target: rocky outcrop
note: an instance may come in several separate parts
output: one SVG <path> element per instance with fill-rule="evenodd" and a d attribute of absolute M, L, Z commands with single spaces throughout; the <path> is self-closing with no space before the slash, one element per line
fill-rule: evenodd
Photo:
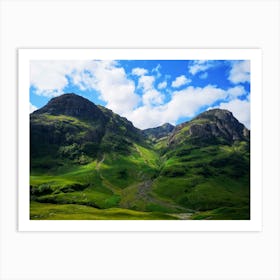
<path fill-rule="evenodd" d="M 235 141 L 249 141 L 250 133 L 248 129 L 235 118 L 231 112 L 227 110 L 217 109 L 213 109 L 202 113 L 190 121 L 182 124 L 176 127 L 169 140 L 169 145 L 175 144 L 186 139 L 193 139 L 191 140 L 199 139 L 199 141 L 219 140 L 226 143 L 231 144 Z"/>
<path fill-rule="evenodd" d="M 168 123 L 166 123 L 161 126 L 155 127 L 156 128 L 151 128 L 143 130 L 144 135 L 151 139 L 156 139 L 156 140 L 167 136 L 171 134 L 175 127 L 175 126 L 172 125 Z"/>

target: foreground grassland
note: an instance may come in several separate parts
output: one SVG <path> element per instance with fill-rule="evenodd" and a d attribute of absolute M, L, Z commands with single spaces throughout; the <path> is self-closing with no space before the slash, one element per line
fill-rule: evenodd
<path fill-rule="evenodd" d="M 37 219 L 41 220 L 45 219 L 52 220 L 137 220 L 168 220 L 179 219 L 173 216 L 161 213 L 155 213 L 151 212 L 149 213 L 126 209 L 116 208 L 102 209 L 95 209 L 97 208 L 82 205 L 68 204 L 51 204 L 45 203 L 31 202 L 31 219 Z"/>
<path fill-rule="evenodd" d="M 30 180 L 31 188 L 31 198 L 30 219 L 37 219 L 165 219 L 249 219 L 249 176 L 246 170 L 246 163 L 249 159 L 244 147 L 244 142 L 234 146 L 227 146 L 191 147 L 186 145 L 178 149 L 169 152 L 161 156 L 160 151 L 134 144 L 132 151 L 129 155 L 122 155 L 115 153 L 103 154 L 100 158 L 86 164 L 75 164 L 65 161 L 58 167 L 45 171 L 39 168 L 33 170 Z M 47 162 L 49 158 L 42 159 Z"/>

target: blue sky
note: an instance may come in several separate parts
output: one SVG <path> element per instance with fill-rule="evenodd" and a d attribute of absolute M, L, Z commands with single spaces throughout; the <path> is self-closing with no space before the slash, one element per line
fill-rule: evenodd
<path fill-rule="evenodd" d="M 85 60 L 81 61 L 75 60 L 39 60 L 31 61 L 30 70 L 31 74 L 30 89 L 30 112 L 42 107 L 52 98 L 59 95 L 72 92 L 85 97 L 97 104 L 102 105 L 127 118 L 137 127 L 142 129 L 159 126 L 167 122 L 175 125 L 189 120 L 201 112 L 213 108 L 229 109 L 239 121 L 243 123 L 246 127 L 250 128 L 250 61 L 237 60 L 233 61 L 227 60 L 123 60 L 115 61 Z"/>

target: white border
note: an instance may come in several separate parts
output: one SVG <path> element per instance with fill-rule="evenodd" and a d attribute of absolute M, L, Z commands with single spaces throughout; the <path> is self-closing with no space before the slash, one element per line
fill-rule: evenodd
<path fill-rule="evenodd" d="M 262 227 L 262 115 L 262 80 L 261 49 L 18 49 L 18 73 L 19 81 L 18 85 L 19 103 L 19 157 L 18 168 L 19 172 L 18 181 L 19 204 L 18 209 L 18 230 L 21 231 L 261 231 Z M 217 221 L 195 220 L 163 221 L 101 221 L 91 220 L 73 221 L 65 220 L 61 221 L 37 220 L 29 220 L 29 102 L 30 60 L 65 60 L 112 59 L 114 60 L 173 59 L 191 60 L 195 59 L 216 60 L 251 60 L 251 219 L 244 221 Z"/>

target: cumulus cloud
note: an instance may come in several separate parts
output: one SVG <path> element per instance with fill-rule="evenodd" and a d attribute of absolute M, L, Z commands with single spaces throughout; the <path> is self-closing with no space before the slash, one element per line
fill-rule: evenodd
<path fill-rule="evenodd" d="M 154 85 L 155 79 L 155 77 L 153 76 L 141 76 L 139 79 L 138 83 L 138 87 L 143 90 L 142 101 L 145 106 L 153 106 L 161 104 L 164 102 L 164 95 L 155 89 Z"/>
<path fill-rule="evenodd" d="M 189 83 L 191 82 L 191 79 L 189 79 L 184 75 L 182 75 L 178 77 L 172 82 L 171 86 L 175 88 L 176 88 Z"/>
<path fill-rule="evenodd" d="M 31 86 L 34 87 L 36 94 L 51 97 L 64 93 L 64 89 L 69 85 L 75 86 L 83 90 L 89 90 L 99 94 L 99 98 L 105 102 L 107 107 L 119 114 L 126 117 L 133 122 L 135 126 L 143 129 L 160 125 L 166 122 L 174 124 L 181 118 L 190 118 L 202 110 L 215 105 L 217 101 L 221 102 L 220 107 L 232 111 L 239 120 L 250 128 L 249 99 L 243 100 L 237 99 L 248 94 L 242 85 L 237 85 L 227 90 L 225 90 L 213 85 L 209 85 L 205 87 L 195 87 L 186 85 L 192 81 L 184 75 L 182 75 L 173 80 L 169 88 L 166 80 L 169 78 L 166 74 L 164 82 L 158 83 L 160 65 L 149 71 L 152 75 L 148 75 L 148 70 L 141 68 L 134 68 L 131 73 L 136 76 L 138 81 L 137 88 L 134 82 L 119 63 L 115 61 L 86 60 L 84 61 L 65 61 L 32 61 L 30 66 L 31 80 Z M 245 80 L 247 66 L 238 62 L 232 64 L 232 68 L 229 77 L 232 81 L 241 80 Z M 208 65 L 209 61 L 197 61 L 191 65 L 196 68 L 189 70 L 195 74 L 201 72 L 201 76 L 205 74 L 202 69 L 213 67 Z M 164 92 L 171 90 L 172 86 L 175 91 L 167 97 L 160 91 L 164 89 Z M 30 113 L 38 108 L 30 103 Z M 187 86 L 183 89 L 177 89 L 183 85 Z"/>
<path fill-rule="evenodd" d="M 228 92 L 211 85 L 209 85 L 203 88 L 197 87 L 196 88 L 191 86 L 183 90 L 173 92 L 172 98 L 169 102 L 155 107 L 145 105 L 137 108 L 125 116 L 132 121 L 136 127 L 143 129 L 160 125 L 166 122 L 169 122 L 175 124 L 178 119 L 182 117 L 193 117 L 198 111 L 201 107 L 206 106 L 211 106 L 216 100 L 226 98 Z"/>
<path fill-rule="evenodd" d="M 246 94 L 246 91 L 244 87 L 239 85 L 240 86 L 236 86 L 227 90 L 228 95 L 229 99 L 234 99 L 243 95 Z"/>
<path fill-rule="evenodd" d="M 222 99 L 226 97 L 227 93 L 223 90 L 211 85 L 209 85 L 203 88 L 199 87 L 193 87 L 191 86 L 183 90 L 174 92 L 171 101 L 167 104 L 168 106 L 167 116 L 174 122 L 181 117 L 190 117 L 194 116 L 201 107 L 206 106 L 212 104 L 219 99 Z"/>
<path fill-rule="evenodd" d="M 138 103 L 140 99 L 138 95 L 135 92 L 135 85 L 133 81 L 128 79 L 126 75 L 125 70 L 121 67 L 117 67 L 113 64 L 103 65 L 97 64 L 93 72 L 95 77 L 94 88 L 100 92 L 100 98 L 107 103 L 107 107 L 111 109 L 115 112 L 119 114 L 123 114 L 128 111 L 132 110 Z"/>
<path fill-rule="evenodd" d="M 206 71 L 206 70 L 215 66 L 214 62 L 210 60 L 196 60 L 192 62 L 189 67 L 189 72 L 193 75 L 195 75 L 200 72 Z"/>
<path fill-rule="evenodd" d="M 147 106 L 142 106 L 138 108 L 126 115 L 127 118 L 133 122 L 134 126 L 139 127 L 137 128 L 144 129 L 154 127 L 161 125 L 166 122 L 167 119 L 165 115 L 166 109 L 166 105 L 162 105 L 160 106 L 155 107 Z"/>
<path fill-rule="evenodd" d="M 29 104 L 29 112 L 31 113 L 38 109 L 36 106 L 34 106 L 30 101 Z"/>
<path fill-rule="evenodd" d="M 133 80 L 128 79 L 126 74 L 124 68 L 118 66 L 117 62 L 104 60 L 103 61 L 97 60 L 72 61 L 66 60 L 64 61 L 32 61 L 30 69 L 31 77 L 31 84 L 35 89 L 35 94 L 51 97 L 60 95 L 64 93 L 64 88 L 69 84 L 69 80 L 76 86 L 83 90 L 95 90 L 100 94 L 100 98 L 107 103 L 107 107 L 113 110 L 118 114 L 122 114 L 127 111 L 133 110 L 140 100 L 139 96 L 135 92 L 135 85 Z"/>
<path fill-rule="evenodd" d="M 153 106 L 161 104 L 164 102 L 164 96 L 158 91 L 154 89 L 152 89 L 145 92 L 142 97 L 142 101 L 144 105 L 149 106 Z"/>
<path fill-rule="evenodd" d="M 247 61 L 237 61 L 232 63 L 232 67 L 230 71 L 228 79 L 233 83 L 235 84 L 240 83 L 250 82 L 250 61 L 246 60 Z"/>
<path fill-rule="evenodd" d="M 63 88 L 68 85 L 68 81 L 65 75 L 71 73 L 71 66 L 66 63 L 61 63 L 57 61 L 32 61 L 30 67 L 30 82 L 32 87 L 36 88 L 36 94 L 44 96 L 51 97 L 59 95 L 63 92 Z"/>
<path fill-rule="evenodd" d="M 219 108 L 224 109 L 231 111 L 236 118 L 249 129 L 250 129 L 250 104 L 249 100 L 242 100 L 236 99 L 226 103 L 221 103 L 219 107 Z"/>
<path fill-rule="evenodd" d="M 165 81 L 162 82 L 158 84 L 158 89 L 163 89 L 167 87 L 167 82 Z"/>
<path fill-rule="evenodd" d="M 153 85 L 155 81 L 155 77 L 153 76 L 141 76 L 139 79 L 138 83 L 138 87 L 143 89 L 144 91 L 152 89 L 154 87 Z"/>
<path fill-rule="evenodd" d="M 146 69 L 137 67 L 137 68 L 132 69 L 132 74 L 138 76 L 142 76 L 148 73 L 148 70 Z"/>

